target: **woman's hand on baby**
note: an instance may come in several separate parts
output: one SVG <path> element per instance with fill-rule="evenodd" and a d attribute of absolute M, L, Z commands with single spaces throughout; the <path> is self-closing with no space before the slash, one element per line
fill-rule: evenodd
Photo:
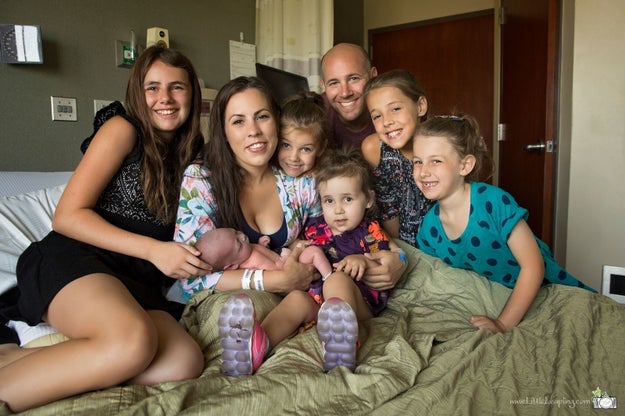
<path fill-rule="evenodd" d="M 185 279 L 205 275 L 212 272 L 212 266 L 199 258 L 200 252 L 193 247 L 183 243 L 173 242 L 159 242 L 151 252 L 149 260 L 163 273 L 168 276 L 177 279 Z"/>
<path fill-rule="evenodd" d="M 349 275 L 358 282 L 363 277 L 367 267 L 367 259 L 362 255 L 347 255 L 344 259 L 337 263 L 333 264 L 334 270 L 344 272 Z"/>

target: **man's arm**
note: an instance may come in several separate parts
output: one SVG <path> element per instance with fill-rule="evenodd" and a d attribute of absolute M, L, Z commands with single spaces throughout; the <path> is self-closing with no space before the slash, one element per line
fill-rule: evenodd
<path fill-rule="evenodd" d="M 386 250 L 373 253 L 364 253 L 367 260 L 367 269 L 365 274 L 362 279 L 363 282 L 373 289 L 380 290 L 388 290 L 393 288 L 401 277 L 403 273 L 406 269 L 407 263 L 401 260 L 401 252 Z"/>

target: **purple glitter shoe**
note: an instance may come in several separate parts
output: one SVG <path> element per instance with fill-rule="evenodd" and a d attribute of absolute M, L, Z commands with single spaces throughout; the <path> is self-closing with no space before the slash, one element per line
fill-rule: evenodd
<path fill-rule="evenodd" d="M 358 341 L 358 322 L 355 314 L 351 307 L 345 302 L 339 298 L 334 297 L 325 301 L 318 312 L 317 327 L 319 338 L 321 339 L 324 351 L 324 371 L 328 371 L 337 366 L 344 366 L 353 371 L 356 366 L 356 356 Z"/>
<path fill-rule="evenodd" d="M 224 374 L 234 376 L 251 375 L 260 367 L 269 348 L 269 340 L 257 319 L 252 301 L 246 294 L 237 294 L 229 298 L 220 311 L 218 325 L 223 349 L 221 370 Z"/>

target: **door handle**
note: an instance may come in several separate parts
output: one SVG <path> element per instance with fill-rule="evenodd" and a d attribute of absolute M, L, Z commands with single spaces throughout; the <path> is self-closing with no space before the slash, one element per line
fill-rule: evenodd
<path fill-rule="evenodd" d="M 534 151 L 541 151 L 545 150 L 550 153 L 553 152 L 553 141 L 549 140 L 546 143 L 541 141 L 540 141 L 534 144 L 529 144 L 523 147 L 524 150 L 529 152 Z"/>
<path fill-rule="evenodd" d="M 541 142 L 540 142 L 533 144 L 529 144 L 523 147 L 525 151 L 529 151 L 542 150 L 546 148 L 546 147 L 545 143 Z"/>

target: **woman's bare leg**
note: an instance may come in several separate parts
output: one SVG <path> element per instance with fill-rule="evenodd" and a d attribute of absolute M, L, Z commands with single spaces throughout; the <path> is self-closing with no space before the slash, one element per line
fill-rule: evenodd
<path fill-rule="evenodd" d="M 204 356 L 198 344 L 170 314 L 163 311 L 153 310 L 148 312 L 158 331 L 158 351 L 152 362 L 146 370 L 128 382 L 134 384 L 155 384 L 167 381 L 175 381 L 198 377 L 204 369 Z"/>
<path fill-rule="evenodd" d="M 145 371 L 155 356 L 158 344 L 158 332 L 150 316 L 140 306 L 119 280 L 111 276 L 100 274 L 92 274 L 71 282 L 60 291 L 50 304 L 47 315 L 50 325 L 69 337 L 69 341 L 38 349 L 0 369 L 0 400 L 5 401 L 12 410 L 17 412 L 76 394 L 118 384 Z M 32 390 L 36 384 L 37 392 Z"/>
<path fill-rule="evenodd" d="M 11 343 L 9 344 L 0 344 L 0 369 L 38 350 L 40 348 L 20 348 L 17 344 Z"/>

